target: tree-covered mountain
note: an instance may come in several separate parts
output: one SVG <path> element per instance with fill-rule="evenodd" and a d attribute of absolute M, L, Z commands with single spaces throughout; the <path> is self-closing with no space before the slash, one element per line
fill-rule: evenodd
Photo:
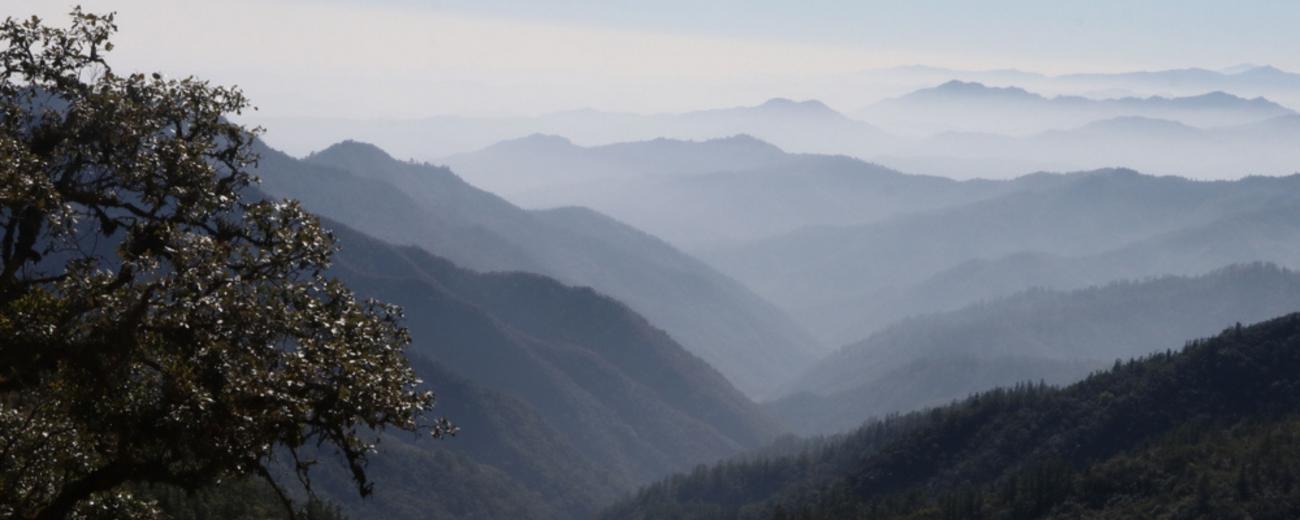
<path fill-rule="evenodd" d="M 1235 323 L 1249 323 L 1300 310 L 1300 274 L 1273 265 L 1260 263 L 1229 266 L 1197 277 L 1172 276 L 1115 283 L 1070 292 L 1038 289 L 944 313 L 909 318 L 822 359 L 795 382 L 789 396 L 768 404 L 770 410 L 801 433 L 831 433 L 849 430 L 867 418 L 942 404 L 987 389 L 1030 380 L 1063 385 L 1115 361 L 1160 351 L 1184 338 L 1205 336 Z"/>
<path fill-rule="evenodd" d="M 790 153 L 746 135 L 701 141 L 659 140 L 584 147 L 557 137 L 537 136 L 500 143 L 473 153 L 456 155 L 443 160 L 472 183 L 526 207 L 586 206 L 610 215 L 682 247 L 693 248 L 774 236 L 807 226 L 863 224 L 900 213 L 944 207 L 989 197 L 1014 188 L 1006 183 L 978 181 L 958 182 L 944 178 L 906 174 L 849 157 Z"/>
<path fill-rule="evenodd" d="M 1251 177 L 1235 181 L 1195 181 L 1174 177 L 1152 177 L 1128 170 L 1104 170 L 1071 174 L 1034 174 L 1010 182 L 1020 189 L 969 204 L 898 217 L 860 226 L 810 228 L 775 238 L 717 250 L 706 255 L 714 264 L 783 308 L 830 344 L 843 344 L 863 338 L 888 323 L 912 315 L 952 309 L 980 300 L 999 297 L 1032 287 L 1075 288 L 1121 279 L 1172 274 L 1195 274 L 1228 264 L 1264 260 L 1290 267 L 1300 264 L 1300 219 L 1293 218 L 1300 209 L 1300 175 L 1278 178 Z M 983 269 L 987 262 L 1005 263 L 1007 269 Z M 1038 268 L 1012 267 L 1016 262 L 1040 264 Z"/>
<path fill-rule="evenodd" d="M 221 482 L 215 486 L 189 491 L 170 486 L 150 485 L 136 486 L 131 492 L 148 498 L 154 502 L 158 511 L 168 520 L 262 520 L 289 516 L 285 503 L 272 487 L 263 480 L 253 478 Z M 299 520 L 347 520 L 339 506 L 317 500 L 307 500 L 297 506 L 295 513 Z"/>
<path fill-rule="evenodd" d="M 1212 339 L 1188 342 L 1181 352 L 1170 350 L 1116 366 L 1063 389 L 1031 384 L 983 393 L 950 406 L 867 424 L 852 433 L 811 443 L 793 455 L 752 456 L 661 481 L 606 511 L 607 518 L 1114 518 L 1144 517 L 1287 518 L 1300 514 L 1300 443 L 1300 314 L 1292 314 L 1248 327 L 1234 326 Z"/>
<path fill-rule="evenodd" d="M 466 270 L 417 248 L 391 245 L 328 221 L 342 247 L 332 271 L 361 295 L 401 305 L 414 342 L 410 350 L 413 367 L 440 399 L 434 414 L 448 417 L 461 429 L 457 437 L 439 440 L 407 435 L 385 435 L 368 469 L 376 485 L 374 498 L 358 500 L 345 474 L 327 457 L 313 487 L 352 518 L 580 518 L 650 479 L 763 444 L 779 433 L 776 424 L 715 370 L 623 304 L 590 289 L 570 287 L 540 275 L 513 272 L 481 273 Z"/>
<path fill-rule="evenodd" d="M 751 395 L 765 395 L 794 368 L 808 366 L 818 349 L 816 341 L 784 314 L 740 284 L 656 238 L 597 213 L 579 208 L 525 211 L 496 196 L 470 186 L 446 168 L 398 161 L 373 146 L 346 141 L 300 161 L 270 149 L 264 149 L 258 172 L 268 193 L 300 199 L 307 208 L 381 239 L 398 244 L 414 244 L 468 268 L 484 271 L 525 271 L 543 274 L 570 284 L 589 286 L 624 302 L 724 373 L 735 385 Z"/>

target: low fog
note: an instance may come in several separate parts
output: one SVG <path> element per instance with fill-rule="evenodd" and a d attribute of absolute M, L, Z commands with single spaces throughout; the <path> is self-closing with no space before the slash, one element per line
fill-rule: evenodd
<path fill-rule="evenodd" d="M 1196 179 L 1229 179 L 1252 175 L 1286 175 L 1294 172 L 1300 149 L 1291 145 L 1300 135 L 1300 116 L 1280 99 L 1294 99 L 1291 93 L 1300 90 L 1300 76 L 1265 66 L 1227 72 L 1209 70 L 1051 76 L 1026 73 L 972 73 L 934 69 L 895 68 L 872 71 L 868 77 L 889 84 L 910 84 L 933 78 L 933 83 L 841 111 L 817 100 L 774 98 L 757 105 L 705 109 L 680 113 L 638 114 L 585 109 L 525 117 L 481 117 L 447 116 L 407 119 L 253 118 L 269 127 L 268 142 L 300 155 L 347 138 L 375 143 L 399 157 L 456 165 L 467 154 L 491 155 L 495 144 L 539 134 L 560 137 L 582 148 L 660 139 L 703 141 L 747 134 L 789 153 L 844 155 L 908 173 L 956 178 L 1007 179 L 1038 171 L 1064 172 L 1123 166 L 1156 175 L 1173 175 Z M 523 184 L 485 186 L 516 196 L 520 191 L 573 182 L 573 171 L 523 175 Z M 1023 88 L 956 79 L 964 76 L 1005 81 L 1020 78 L 1031 84 L 1084 93 L 1047 94 Z M 565 202 L 561 199 L 520 199 L 525 204 Z M 522 171 L 528 164 L 510 165 L 498 161 L 497 168 Z M 743 169 L 746 164 L 718 165 L 717 171 Z M 657 174 L 686 173 L 659 166 Z"/>

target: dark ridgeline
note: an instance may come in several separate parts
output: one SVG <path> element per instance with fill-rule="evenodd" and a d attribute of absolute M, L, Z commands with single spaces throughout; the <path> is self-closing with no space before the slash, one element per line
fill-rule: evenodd
<path fill-rule="evenodd" d="M 391 245 L 328 221 L 342 247 L 332 271 L 362 296 L 379 297 L 403 307 L 414 342 L 411 348 L 413 366 L 439 396 L 437 413 L 454 419 L 462 434 L 437 442 L 397 435 L 386 436 L 370 467 L 377 485 L 373 500 L 354 500 L 341 473 L 329 472 L 317 479 L 316 488 L 353 518 L 566 518 L 590 516 L 597 508 L 654 478 L 759 446 L 773 439 L 780 429 L 719 373 L 624 305 L 591 289 L 570 287 L 540 275 L 514 272 L 480 273 L 466 270 L 420 249 Z"/>
<path fill-rule="evenodd" d="M 1245 327 L 1235 325 L 1214 338 L 1189 342 L 1181 352 L 1168 351 L 1121 363 L 1064 389 L 1032 384 L 986 392 L 949 406 L 871 422 L 850 434 L 807 442 L 803 450 L 786 445 L 781 453 L 728 462 L 662 481 L 604 512 L 604 517 L 623 519 L 654 518 L 1078 518 L 1082 517 L 1293 518 L 1300 514 L 1300 327 L 1300 313 Z"/>
<path fill-rule="evenodd" d="M 1300 274 L 1273 265 L 1256 263 L 1230 266 L 1196 277 L 1165 276 L 1146 280 L 1119 282 L 1077 291 L 1036 290 L 973 305 L 959 310 L 906 319 L 828 356 L 798 378 L 785 397 L 765 405 L 799 434 L 847 432 L 869 418 L 943 404 L 986 389 L 1029 381 L 1044 381 L 1049 384 L 1071 383 L 1115 361 L 1161 351 L 1185 338 L 1206 336 L 1236 322 L 1250 323 L 1300 310 Z"/>
<path fill-rule="evenodd" d="M 656 238 L 582 207 L 527 212 L 492 194 L 470 186 L 446 168 L 397 161 L 373 146 L 346 141 L 300 161 L 265 147 L 258 173 L 268 194 L 300 199 L 308 209 L 381 239 L 398 244 L 414 244 L 468 268 L 483 271 L 526 271 L 547 275 L 569 284 L 589 286 L 624 302 L 714 366 L 750 396 L 768 395 L 792 369 L 810 365 L 817 350 L 810 336 L 786 316 L 740 284 Z"/>

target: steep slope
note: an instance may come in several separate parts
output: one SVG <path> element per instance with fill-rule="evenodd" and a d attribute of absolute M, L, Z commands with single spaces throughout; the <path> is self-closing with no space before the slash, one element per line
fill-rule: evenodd
<path fill-rule="evenodd" d="M 558 138 L 538 136 L 501 143 L 476 152 L 449 157 L 445 161 L 472 182 L 526 207 L 583 206 L 593 208 L 688 249 L 773 236 L 806 226 L 861 224 L 904 212 L 912 212 L 963 203 L 999 194 L 1011 187 L 1004 183 L 975 181 L 960 183 L 941 178 L 905 174 L 877 165 L 842 156 L 788 154 L 769 144 L 745 135 L 699 142 L 660 139 L 584 148 Z"/>
<path fill-rule="evenodd" d="M 980 290 L 964 293 L 948 289 L 959 280 L 917 289 L 933 277 L 972 262 L 1029 254 L 1088 259 L 1093 256 L 1114 253 L 1099 272 L 1119 275 L 1088 282 L 1093 284 L 1126 277 L 1202 271 L 1234 262 L 1265 260 L 1295 266 L 1293 230 L 1300 226 L 1284 216 L 1300 208 L 1300 176 L 1277 178 L 1248 178 L 1237 181 L 1201 182 L 1172 177 L 1151 177 L 1124 169 L 1063 175 L 1037 174 L 1016 179 L 1017 191 L 962 206 L 903 216 L 863 226 L 811 228 L 775 238 L 706 253 L 706 258 L 788 312 L 831 345 L 857 340 L 889 322 L 912 314 L 952 309 L 980 298 L 996 297 L 1025 289 L 1029 275 L 1008 271 L 1005 286 L 995 277 Z M 1140 267 L 1139 272 L 1123 271 L 1126 261 Z M 1210 258 L 1218 265 L 1202 265 Z"/>
<path fill-rule="evenodd" d="M 1300 274 L 1264 263 L 1231 266 L 1197 277 L 1169 276 L 1135 282 L 1124 282 L 1070 292 L 1035 290 L 950 312 L 908 319 L 843 349 L 820 361 L 796 381 L 791 396 L 768 405 L 772 412 L 806 433 L 826 433 L 847 430 L 869 417 L 941 404 L 992 387 L 1042 380 L 1052 384 L 1069 383 L 1117 359 L 1145 355 L 1186 338 L 1204 336 L 1235 323 L 1248 323 L 1300 310 Z"/>
<path fill-rule="evenodd" d="M 137 496 L 145 497 L 155 502 L 158 510 L 169 520 L 203 520 L 217 518 L 229 520 L 252 520 L 287 516 L 284 504 L 271 486 L 260 479 L 247 478 L 239 480 L 229 480 L 197 490 L 184 490 L 176 487 L 156 486 L 139 486 L 131 490 Z M 346 516 L 333 504 L 310 502 L 303 506 L 299 518 L 310 520 L 346 520 Z"/>
<path fill-rule="evenodd" d="M 467 184 L 445 168 L 397 161 L 373 146 L 346 141 L 300 162 L 267 148 L 258 172 L 268 193 L 301 199 L 307 208 L 390 242 L 418 245 L 472 269 L 529 271 L 544 274 L 571 284 L 591 286 L 629 305 L 718 369 L 749 395 L 764 395 L 795 369 L 808 365 L 817 349 L 815 340 L 776 309 L 734 281 L 655 238 L 589 211 L 529 212 Z"/>
<path fill-rule="evenodd" d="M 366 499 L 359 498 L 346 470 L 327 455 L 313 476 L 313 489 L 322 497 L 339 506 L 348 518 L 441 519 L 475 518 L 484 520 L 503 518 L 555 519 L 587 516 L 631 486 L 626 476 L 609 470 L 571 444 L 570 439 L 549 425 L 536 409 L 517 399 L 466 380 L 414 352 L 410 357 L 416 371 L 438 395 L 436 414 L 453 418 L 461 433 L 451 439 L 435 440 L 408 434 L 385 434 L 366 471 L 375 483 L 374 495 Z"/>
<path fill-rule="evenodd" d="M 466 270 L 417 248 L 393 246 L 328 221 L 342 247 L 332 271 L 360 295 L 402 305 L 413 339 L 412 365 L 440 399 L 436 413 L 454 419 L 463 435 L 440 441 L 388 434 L 370 468 L 377 486 L 374 500 L 359 502 L 344 473 L 326 471 L 316 486 L 356 518 L 567 518 L 589 516 L 594 509 L 646 480 L 760 445 L 776 434 L 777 425 L 715 370 L 623 305 L 590 289 L 570 287 L 538 275 L 522 273 L 479 273 Z"/>
<path fill-rule="evenodd" d="M 651 466 L 649 474 L 682 459 L 695 459 L 757 442 L 772 433 L 772 424 L 716 370 L 678 345 L 672 338 L 617 301 L 586 288 L 573 288 L 542 276 L 525 273 L 473 273 L 416 248 L 394 248 L 360 235 L 342 235 L 344 249 L 336 262 L 342 277 L 361 293 L 381 296 L 404 307 L 413 336 L 431 339 L 415 344 L 416 351 L 435 358 L 474 382 L 511 394 L 558 418 L 575 415 L 556 406 L 572 406 L 563 396 L 576 396 L 606 415 L 586 425 L 561 423 L 554 426 L 572 436 L 593 436 L 584 427 L 597 431 L 626 422 L 645 422 L 640 428 L 613 428 L 632 438 L 611 442 L 596 440 L 579 443 L 587 450 L 626 444 L 640 448 L 597 458 L 614 469 L 623 457 Z"/>
<path fill-rule="evenodd" d="M 951 406 L 867 425 L 848 435 L 810 444 L 803 452 L 731 462 L 659 483 L 605 512 L 608 518 L 845 518 L 1018 518 L 1143 517 L 1290 517 L 1300 512 L 1300 494 L 1294 485 L 1300 448 L 1300 315 L 1293 314 L 1249 327 L 1235 327 L 1212 339 L 1192 342 L 1180 353 L 1166 352 L 1120 366 L 1063 389 L 1033 385 L 989 392 Z"/>

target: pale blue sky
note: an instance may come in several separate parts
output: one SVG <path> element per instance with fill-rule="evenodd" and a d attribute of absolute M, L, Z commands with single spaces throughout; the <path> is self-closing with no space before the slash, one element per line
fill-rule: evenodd
<path fill-rule="evenodd" d="M 530 1 L 529 0 L 381 0 L 381 2 L 410 9 L 439 9 L 485 16 L 713 36 L 955 53 L 972 49 L 1005 67 L 1046 68 L 1059 59 L 1064 72 L 1075 68 L 1067 59 L 1077 59 L 1097 67 L 1115 70 L 1160 67 L 1221 67 L 1242 62 L 1268 62 L 1287 69 L 1300 69 L 1300 2 L 1294 0 L 1034 0 L 953 1 L 953 0 L 910 0 L 910 1 L 804 0 L 804 1 L 751 0 L 659 0 L 660 1 L 600 0 Z M 332 0 L 341 3 L 356 3 L 355 0 Z M 1043 65 L 1026 67 L 1018 63 Z"/>
<path fill-rule="evenodd" d="M 772 96 L 825 98 L 846 108 L 867 101 L 824 91 L 841 75 L 872 68 L 916 64 L 972 69 L 1011 68 L 1057 73 L 1193 67 L 1220 68 L 1241 63 L 1265 63 L 1300 72 L 1300 1 L 1206 1 L 1202 0 L 1104 1 L 901 1 L 889 2 L 733 0 L 583 1 L 495 0 L 81 0 L 88 10 L 117 10 L 122 31 L 114 58 L 126 68 L 196 75 L 243 86 L 267 114 L 365 116 L 424 115 L 455 112 L 517 114 L 586 107 L 640 111 L 676 110 L 758 102 Z M 47 0 L 7 0 L 0 14 L 59 16 L 73 4 Z"/>

